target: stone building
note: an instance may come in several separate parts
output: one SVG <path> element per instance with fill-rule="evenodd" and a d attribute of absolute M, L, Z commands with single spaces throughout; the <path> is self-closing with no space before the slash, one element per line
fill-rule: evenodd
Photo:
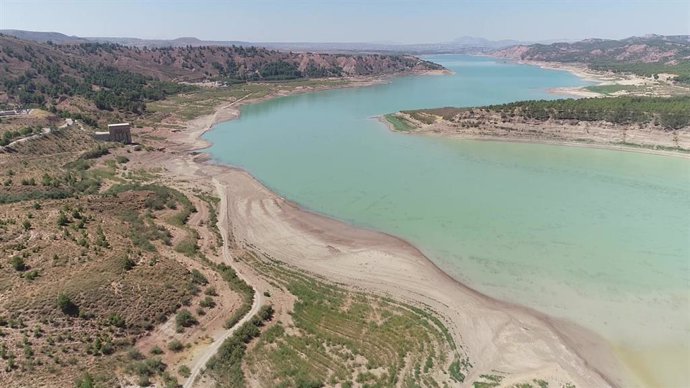
<path fill-rule="evenodd" d="M 110 141 L 119 142 L 126 144 L 130 144 L 132 140 L 131 139 L 131 131 L 129 123 L 120 123 L 116 124 L 108 124 L 108 130 L 110 137 Z"/>
<path fill-rule="evenodd" d="M 106 141 L 120 142 L 125 144 L 129 144 L 132 142 L 131 137 L 131 131 L 129 123 L 119 123 L 115 124 L 108 124 L 108 132 L 96 132 L 93 137 L 97 140 Z"/>

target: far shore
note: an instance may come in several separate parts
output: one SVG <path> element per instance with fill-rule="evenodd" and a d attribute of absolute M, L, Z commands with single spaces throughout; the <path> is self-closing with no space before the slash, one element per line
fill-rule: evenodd
<path fill-rule="evenodd" d="M 659 149 L 649 146 L 620 144 L 613 142 L 589 141 L 582 139 L 553 139 L 533 137 L 521 137 L 509 134 L 495 135 L 479 133 L 461 133 L 451 130 L 448 125 L 424 125 L 420 123 L 414 123 L 420 127 L 408 132 L 399 131 L 383 116 L 373 117 L 394 132 L 409 135 L 419 135 L 450 138 L 462 140 L 489 141 L 540 144 L 601 149 L 677 157 L 690 159 L 690 152 L 679 150 Z M 649 82 L 648 78 L 643 77 L 632 74 L 615 74 L 592 70 L 583 65 L 558 63 L 542 61 L 516 60 L 486 56 L 494 59 L 528 65 L 537 66 L 544 69 L 566 71 L 586 81 L 594 82 L 598 85 L 613 85 L 617 84 L 634 85 L 641 85 Z M 547 92 L 555 95 L 578 98 L 604 97 L 604 95 L 587 89 L 583 87 L 562 87 L 547 89 Z M 534 124 L 545 128 L 548 124 Z"/>
<path fill-rule="evenodd" d="M 431 309 L 441 317 L 458 345 L 462 346 L 474 367 L 466 382 L 478 380 L 480 375 L 497 369 L 509 375 L 501 384 L 510 385 L 542 378 L 556 386 L 568 383 L 589 387 L 630 386 L 632 380 L 604 339 L 572 323 L 556 319 L 524 307 L 503 302 L 484 295 L 460 283 L 441 270 L 419 250 L 404 240 L 379 232 L 362 229 L 304 209 L 272 192 L 247 172 L 233 167 L 215 164 L 208 155 L 197 153 L 210 145 L 200 137 L 216 124 L 238 118 L 241 106 L 285 95 L 329 89 L 331 87 L 316 87 L 254 99 L 249 96 L 219 107 L 213 114 L 195 119 L 187 123 L 187 130 L 173 134 L 171 141 L 177 145 L 161 162 L 173 179 L 182 179 L 217 188 L 224 204 L 230 231 L 237 241 L 266 255 L 331 281 Z M 339 87 L 367 86 L 386 82 L 390 77 L 370 79 L 360 79 Z M 244 268 L 251 276 L 260 281 L 250 268 Z"/>
<path fill-rule="evenodd" d="M 530 138 L 523 138 L 515 136 L 497 136 L 456 133 L 448 131 L 446 132 L 439 130 L 414 130 L 407 132 L 399 131 L 383 116 L 376 116 L 375 119 L 383 124 L 392 132 L 404 135 L 429 136 L 461 140 L 515 143 L 538 144 L 560 146 L 599 149 L 626 152 L 630 152 L 690 159 L 690 152 L 658 149 L 645 147 L 620 144 L 604 143 L 598 143 L 583 141 L 576 141 Z"/>

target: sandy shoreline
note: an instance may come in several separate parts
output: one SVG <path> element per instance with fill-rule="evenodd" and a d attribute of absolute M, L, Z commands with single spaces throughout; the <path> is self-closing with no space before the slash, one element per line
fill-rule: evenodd
<path fill-rule="evenodd" d="M 509 374 L 501 385 L 510 385 L 539 378 L 559 386 L 566 383 L 589 387 L 630 385 L 627 375 L 604 340 L 572 323 L 557 320 L 527 308 L 502 302 L 479 293 L 460 283 L 441 270 L 420 251 L 405 241 L 383 233 L 363 229 L 305 210 L 270 191 L 248 173 L 239 169 L 212 163 L 206 155 L 196 153 L 210 144 L 199 137 L 215 124 L 239 117 L 239 107 L 248 103 L 255 103 L 277 96 L 268 96 L 261 99 L 242 99 L 220 107 L 214 114 L 189 121 L 187 131 L 177 134 L 173 140 L 182 147 L 163 163 L 173 176 L 215 181 L 226 204 L 232 234 L 240 243 L 264 254 L 334 282 L 431 308 L 442 318 L 456 341 L 468 355 L 474 367 L 466 380 L 468 384 L 494 369 Z M 366 86 L 386 81 L 370 79 L 347 87 Z"/>
<path fill-rule="evenodd" d="M 583 80 L 594 83 L 595 86 L 614 85 L 622 85 L 635 86 L 650 85 L 656 82 L 648 78 L 630 73 L 620 74 L 616 74 L 608 72 L 592 70 L 582 64 L 572 64 L 553 62 L 526 60 L 517 60 L 495 57 L 490 58 L 501 59 L 511 62 L 528 65 L 537 66 L 543 69 L 552 70 L 566 71 Z M 584 87 L 560 87 L 558 88 L 547 89 L 550 93 L 561 96 L 579 98 L 604 97 L 606 95 L 592 91 Z"/>

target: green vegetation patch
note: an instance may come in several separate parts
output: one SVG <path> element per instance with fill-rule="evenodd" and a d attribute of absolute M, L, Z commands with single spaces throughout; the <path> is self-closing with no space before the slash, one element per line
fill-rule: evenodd
<path fill-rule="evenodd" d="M 413 130 L 413 126 L 399 116 L 392 114 L 387 114 L 383 116 L 393 127 L 396 131 L 407 132 Z"/>
<path fill-rule="evenodd" d="M 598 85 L 588 86 L 584 88 L 593 92 L 609 95 L 619 92 L 632 92 L 639 91 L 642 87 L 635 85 L 628 85 L 614 84 L 610 85 Z"/>
<path fill-rule="evenodd" d="M 263 306 L 257 314 L 248 322 L 239 327 L 230 338 L 225 340 L 216 354 L 210 358 L 206 365 L 206 373 L 208 373 L 215 379 L 217 386 L 228 387 L 240 387 L 245 386 L 244 373 L 242 369 L 242 364 L 246 351 L 247 344 L 253 339 L 259 336 L 261 327 L 267 322 L 271 320 L 274 312 L 272 306 Z"/>
<path fill-rule="evenodd" d="M 455 351 L 455 344 L 446 336 L 444 327 L 416 309 L 384 298 L 345 290 L 290 270 L 279 264 L 256 260 L 251 262 L 252 266 L 287 289 L 297 300 L 291 313 L 292 323 L 278 323 L 267 329 L 247 356 L 247 364 L 253 378 L 268 386 L 316 386 L 340 384 L 350 387 L 354 382 L 367 386 L 440 386 L 463 380 L 469 363 Z M 453 376 L 439 379 L 439 368 L 445 374 L 450 366 Z M 456 358 L 448 360 L 448 355 L 454 353 Z"/>

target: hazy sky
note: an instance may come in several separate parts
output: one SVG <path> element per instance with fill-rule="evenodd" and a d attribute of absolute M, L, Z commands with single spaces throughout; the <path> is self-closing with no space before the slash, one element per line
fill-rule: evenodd
<path fill-rule="evenodd" d="M 664 34 L 690 34 L 690 0 L 605 1 L 583 0 L 529 0 L 525 1 L 491 0 L 484 1 L 444 0 L 257 0 L 250 1 L 190 0 L 0 0 L 0 29 L 18 29 L 42 31 L 55 31 L 77 36 L 120 36 L 150 38 L 170 38 L 190 36 L 211 40 L 344 42 L 395 42 L 408 43 L 449 41 L 466 35 L 498 39 L 540 40 L 547 39 L 578 39 L 591 37 L 618 38 L 651 33 Z"/>

